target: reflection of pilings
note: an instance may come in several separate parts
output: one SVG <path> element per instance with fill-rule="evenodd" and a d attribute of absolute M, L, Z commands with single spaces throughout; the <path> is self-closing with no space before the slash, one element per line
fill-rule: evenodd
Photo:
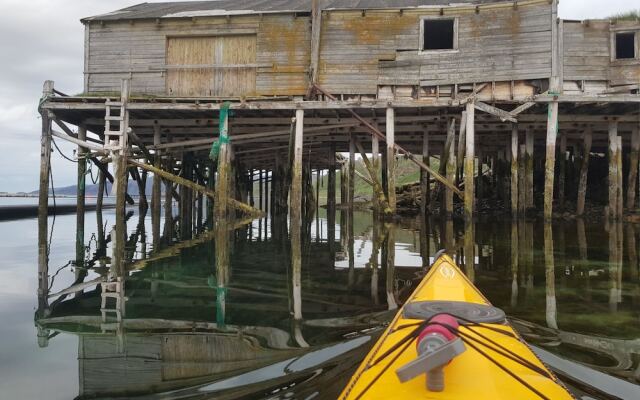
<path fill-rule="evenodd" d="M 474 222 L 470 219 L 465 221 L 464 244 L 465 270 L 467 276 L 471 282 L 475 282 L 475 255 L 474 253 L 475 249 L 474 226 Z"/>
<path fill-rule="evenodd" d="M 622 269 L 623 251 L 622 224 L 618 223 L 608 223 L 609 243 L 609 271 L 610 281 L 609 302 L 610 310 L 613 312 L 617 311 L 618 305 L 622 300 Z"/>
<path fill-rule="evenodd" d="M 388 309 L 393 310 L 399 308 L 394 295 L 395 269 L 395 225 L 389 223 L 386 227 L 387 232 L 385 245 L 386 265 L 386 289 Z"/>
<path fill-rule="evenodd" d="M 548 328 L 558 329 L 557 320 L 557 310 L 555 290 L 555 266 L 553 240 L 553 232 L 551 222 L 546 222 L 544 225 L 544 252 L 546 289 L 546 320 Z"/>
<path fill-rule="evenodd" d="M 419 233 L 420 241 L 420 253 L 422 260 L 422 264 L 423 268 L 429 267 L 430 263 L 429 235 L 429 222 L 428 216 L 424 214 L 420 216 L 420 229 Z M 375 227 L 375 220 L 374 225 Z"/>
<path fill-rule="evenodd" d="M 519 244 L 518 225 L 516 220 L 512 218 L 511 225 L 511 235 L 510 239 L 511 249 L 511 256 L 510 260 L 511 264 L 512 280 L 511 307 L 517 307 L 518 289 L 518 281 L 519 259 Z"/>

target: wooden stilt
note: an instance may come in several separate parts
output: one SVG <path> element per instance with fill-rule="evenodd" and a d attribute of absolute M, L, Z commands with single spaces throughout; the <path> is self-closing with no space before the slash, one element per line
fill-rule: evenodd
<path fill-rule="evenodd" d="M 475 149 L 475 108 L 473 103 L 468 103 L 466 106 L 466 137 L 465 144 L 466 148 L 465 152 L 464 171 L 465 186 L 464 203 L 464 209 L 465 219 L 469 221 L 473 218 L 475 197 L 474 179 L 475 173 L 474 169 Z M 479 161 L 479 169 L 478 173 L 479 179 L 482 179 L 482 163 Z M 453 194 L 451 191 L 447 191 L 452 198 Z M 471 234 L 473 234 L 473 229 L 471 226 Z"/>
<path fill-rule="evenodd" d="M 525 189 L 526 193 L 525 200 L 525 209 L 534 209 L 534 133 L 532 129 L 527 129 L 525 135 L 526 156 L 525 157 Z"/>
<path fill-rule="evenodd" d="M 216 182 L 216 195 L 217 199 L 225 199 L 230 197 L 229 187 L 230 181 L 230 156 L 228 140 L 221 140 L 220 144 L 220 148 L 218 156 L 218 169 L 217 167 L 218 176 Z M 228 215 L 227 202 L 225 201 L 216 201 L 214 208 L 215 220 L 220 223 L 226 220 Z M 226 113 L 224 118 L 221 118 L 220 125 L 220 138 L 224 137 L 228 137 L 228 129 L 229 125 L 228 116 Z"/>
<path fill-rule="evenodd" d="M 114 168 L 114 175 L 113 192 L 116 198 L 115 219 L 115 228 L 112 234 L 113 251 L 111 268 L 116 270 L 116 275 L 121 277 L 124 270 L 124 260 L 126 236 L 126 221 L 125 217 L 126 209 L 126 198 L 128 173 L 127 156 L 126 150 L 128 146 L 127 142 L 128 122 L 128 111 L 126 111 L 126 105 L 128 101 L 130 86 L 130 81 L 123 78 L 121 88 L 121 102 L 126 113 L 122 117 L 120 131 L 124 133 L 115 142 L 116 145 L 111 154 L 112 161 Z"/>
<path fill-rule="evenodd" d="M 640 150 L 640 127 L 635 125 L 632 129 L 630 159 L 628 180 L 627 187 L 627 197 L 626 201 L 628 210 L 631 211 L 636 207 L 636 191 L 638 178 L 638 174 Z"/>
<path fill-rule="evenodd" d="M 518 214 L 521 216 L 525 216 L 526 206 L 526 145 L 519 145 L 518 170 Z"/>
<path fill-rule="evenodd" d="M 451 124 L 448 130 L 447 142 L 452 144 L 448 147 L 449 153 L 446 162 L 446 178 L 450 183 L 455 181 L 456 168 L 455 153 L 455 119 L 452 119 L 450 123 Z M 444 207 L 443 208 L 446 218 L 451 218 L 453 214 L 453 192 L 445 188 L 443 194 L 444 201 L 443 202 Z"/>
<path fill-rule="evenodd" d="M 558 205 L 561 210 L 564 210 L 565 202 L 565 190 L 566 182 L 567 166 L 566 168 L 567 160 L 567 136 L 565 132 L 561 132 L 560 136 L 559 157 L 557 161 L 558 165 L 558 180 L 557 184 L 558 196 Z"/>
<path fill-rule="evenodd" d="M 164 179 L 165 189 L 165 193 L 164 216 L 165 221 L 164 234 L 166 242 L 172 242 L 174 233 L 173 224 L 173 184 L 170 180 Z M 172 170 L 172 161 L 170 155 L 166 162 L 166 167 L 168 170 Z M 160 178 L 159 174 L 155 174 L 154 177 Z"/>
<path fill-rule="evenodd" d="M 511 197 L 511 212 L 513 216 L 517 215 L 518 211 L 518 203 L 519 195 L 518 191 L 519 187 L 518 183 L 519 181 L 519 137 L 518 126 L 515 124 L 513 124 L 512 128 L 510 152 L 511 156 L 511 191 L 510 189 Z"/>
<path fill-rule="evenodd" d="M 290 199 L 290 225 L 291 247 L 292 271 L 293 280 L 292 285 L 293 296 L 301 299 L 301 280 L 300 280 L 302 264 L 301 263 L 301 220 L 302 198 L 302 160 L 304 117 L 304 110 L 296 110 L 295 133 L 293 147 L 293 158 Z M 302 320 L 302 314 L 301 301 L 296 301 L 293 306 L 293 314 L 295 320 Z"/>
<path fill-rule="evenodd" d="M 588 179 L 588 170 L 590 159 L 590 155 L 592 143 L 592 127 L 589 125 L 583 135 L 584 139 L 583 148 L 583 152 L 577 196 L 577 203 L 576 214 L 581 217 L 584 213 Z"/>
<path fill-rule="evenodd" d="M 350 137 L 349 148 L 349 157 L 348 172 L 349 176 L 348 183 L 349 181 L 348 190 L 348 206 L 352 209 L 354 205 L 355 189 L 355 153 L 356 149 L 355 142 L 356 137 L 352 134 Z"/>
<path fill-rule="evenodd" d="M 389 106 L 386 110 L 386 158 L 387 180 L 387 198 L 391 212 L 395 213 L 396 209 L 395 176 L 395 164 L 396 160 L 395 156 L 396 152 L 395 147 L 395 109 Z"/>
<path fill-rule="evenodd" d="M 77 171 L 78 175 L 77 180 L 77 202 L 76 225 L 76 266 L 79 267 L 78 271 L 84 267 L 84 252 L 85 248 L 84 241 L 85 213 L 85 193 L 87 161 L 86 157 L 87 149 L 81 146 L 78 146 L 78 154 Z M 82 141 L 86 141 L 87 133 L 86 126 L 80 124 L 78 131 L 78 139 Z"/>
<path fill-rule="evenodd" d="M 618 219 L 622 218 L 624 214 L 623 182 L 623 167 L 622 163 L 623 153 L 623 144 L 621 136 L 617 136 L 617 148 L 616 152 L 617 154 L 616 158 L 617 166 L 617 176 L 616 199 L 616 215 Z M 621 242 L 623 237 L 620 237 Z"/>
<path fill-rule="evenodd" d="M 618 124 L 615 120 L 609 123 L 608 136 L 608 145 L 609 143 L 608 158 L 609 171 L 608 178 L 608 194 L 609 192 L 607 211 L 608 216 L 612 218 L 617 218 L 617 212 L 618 180 L 618 163 L 617 159 L 618 155 L 617 148 L 618 150 Z"/>
<path fill-rule="evenodd" d="M 154 175 L 153 178 L 152 188 L 151 207 L 152 231 L 152 238 L 154 249 L 159 245 L 160 233 L 161 203 L 161 177 Z M 161 144 L 161 132 L 159 124 L 154 124 L 154 146 Z M 161 168 L 161 154 L 157 149 L 155 155 L 153 162 L 157 168 Z"/>
<path fill-rule="evenodd" d="M 426 170 L 420 169 L 421 178 L 421 210 L 422 220 L 424 220 L 430 213 L 430 176 Z M 429 132 L 426 128 L 423 134 L 423 140 L 422 153 L 423 161 L 426 165 L 430 165 L 429 146 Z"/>
<path fill-rule="evenodd" d="M 379 138 L 373 134 L 371 146 L 372 150 L 372 164 L 374 173 L 376 178 L 380 179 L 380 157 Z M 372 185 L 372 204 L 374 213 L 380 213 L 380 207 L 374 187 Z"/>
<path fill-rule="evenodd" d="M 38 315 L 47 315 L 49 306 L 48 301 L 49 284 L 48 275 L 48 252 L 49 248 L 48 237 L 48 205 L 49 183 L 51 155 L 51 120 L 47 111 L 41 111 L 41 139 L 39 197 L 38 214 Z M 54 86 L 53 81 L 45 81 L 43 88 L 43 100 L 52 95 Z M 48 339 L 44 338 L 41 344 L 39 336 L 39 343 L 41 347 L 45 347 L 48 343 Z"/>
<path fill-rule="evenodd" d="M 558 118 L 559 108 L 557 102 L 550 102 L 548 108 L 547 130 L 546 141 L 545 181 L 544 204 L 544 219 L 549 220 L 552 218 L 553 214 L 554 182 L 555 174 L 555 159 L 556 145 L 558 130 Z"/>

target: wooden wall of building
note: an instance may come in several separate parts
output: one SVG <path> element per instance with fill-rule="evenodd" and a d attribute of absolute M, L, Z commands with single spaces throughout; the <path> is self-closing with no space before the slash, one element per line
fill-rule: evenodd
<path fill-rule="evenodd" d="M 227 36 L 234 35 L 248 36 L 255 35 L 256 54 L 253 69 L 241 71 L 237 82 L 243 81 L 255 75 L 255 90 L 247 90 L 254 85 L 242 88 L 245 96 L 266 95 L 303 95 L 307 89 L 307 74 L 309 62 L 310 18 L 284 15 L 278 15 L 221 17 L 190 19 L 173 19 L 161 20 L 159 24 L 151 20 L 128 22 L 90 23 L 86 37 L 86 86 L 85 91 L 91 93 L 118 92 L 121 78 L 132 76 L 132 92 L 166 96 L 169 83 L 166 79 L 167 75 L 173 75 L 173 79 L 180 79 L 179 75 L 187 75 L 194 71 L 166 72 L 168 38 Z M 214 72 L 198 70 L 204 80 Z M 212 88 L 211 94 L 233 92 L 230 88 L 220 91 Z M 234 59 L 231 55 L 220 61 L 233 63 Z M 192 90 L 185 90 L 180 93 L 188 96 Z M 192 60 L 202 62 L 197 57 Z M 212 59 L 210 64 L 218 61 Z"/>
<path fill-rule="evenodd" d="M 470 7 L 445 10 L 443 17 L 458 17 L 458 51 L 421 52 L 419 47 L 420 35 L 420 20 L 422 16 L 439 17 L 438 9 L 394 11 L 370 11 L 364 15 L 358 11 L 332 12 L 329 18 L 324 19 L 321 48 L 320 83 L 332 91 L 338 93 L 376 93 L 377 85 L 415 85 L 430 86 L 463 83 L 521 80 L 551 77 L 551 7 L 546 2 L 526 6 L 508 7 L 476 10 Z"/>

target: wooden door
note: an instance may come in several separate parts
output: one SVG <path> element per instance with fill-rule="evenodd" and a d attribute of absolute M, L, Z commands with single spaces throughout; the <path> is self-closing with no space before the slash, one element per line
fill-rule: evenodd
<path fill-rule="evenodd" d="M 169 38 L 167 42 L 167 94 L 171 96 L 194 97 L 241 97 L 255 94 L 256 86 L 256 53 L 257 41 L 255 35 L 240 35 L 238 36 L 224 36 Z"/>

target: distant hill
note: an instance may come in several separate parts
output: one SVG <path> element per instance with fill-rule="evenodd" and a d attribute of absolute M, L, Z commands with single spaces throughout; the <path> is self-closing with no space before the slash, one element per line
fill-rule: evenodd
<path fill-rule="evenodd" d="M 55 188 L 55 194 L 63 196 L 77 196 L 77 185 L 70 186 Z M 87 196 L 97 196 L 98 192 L 98 185 L 91 184 L 87 183 L 85 188 L 85 192 Z M 128 183 L 128 187 L 127 191 L 130 195 L 134 196 L 138 195 L 138 186 L 135 181 L 129 180 Z M 153 177 L 148 177 L 145 190 L 147 196 L 151 196 L 153 181 Z M 107 193 L 112 193 L 112 187 L 111 183 L 107 181 Z M 28 194 L 34 195 L 38 195 L 39 189 L 34 191 Z"/>

